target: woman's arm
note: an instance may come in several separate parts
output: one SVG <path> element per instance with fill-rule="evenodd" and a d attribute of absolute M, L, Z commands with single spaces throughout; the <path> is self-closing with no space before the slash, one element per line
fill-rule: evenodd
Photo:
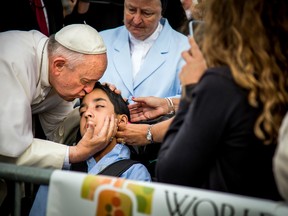
<path fill-rule="evenodd" d="M 118 127 L 118 131 L 116 135 L 117 139 L 117 142 L 122 143 L 126 143 L 130 145 L 137 145 L 135 146 L 150 144 L 152 143 L 147 139 L 147 135 L 149 124 L 128 124 L 126 125 L 120 126 Z M 173 119 L 173 118 L 157 123 L 152 126 L 151 131 L 153 137 L 153 141 L 156 143 L 161 143 Z"/>

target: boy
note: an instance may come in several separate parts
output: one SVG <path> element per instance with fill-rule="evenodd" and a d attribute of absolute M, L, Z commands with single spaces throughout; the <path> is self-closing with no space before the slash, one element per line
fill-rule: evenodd
<path fill-rule="evenodd" d="M 80 121 L 80 133 L 82 137 L 90 125 L 94 125 L 94 130 L 99 132 L 103 125 L 104 119 L 114 113 L 119 125 L 126 124 L 129 122 L 130 118 L 129 110 L 126 103 L 123 99 L 122 96 L 111 91 L 107 85 L 103 85 L 97 82 L 94 87 L 93 91 L 85 96 L 81 101 L 81 104 L 79 110 L 81 118 Z M 115 137 L 108 142 L 110 142 L 105 149 L 97 153 L 86 161 L 87 165 L 87 173 L 96 175 L 97 174 L 109 165 L 117 161 L 130 158 L 130 150 L 126 145 L 117 143 Z M 136 163 L 126 170 L 120 177 L 132 180 L 151 181 L 151 177 L 148 171 L 144 165 L 139 163 Z M 37 215 L 37 216 L 46 214 L 48 187 L 46 186 L 41 186 L 37 194 L 30 213 L 30 216 Z"/>

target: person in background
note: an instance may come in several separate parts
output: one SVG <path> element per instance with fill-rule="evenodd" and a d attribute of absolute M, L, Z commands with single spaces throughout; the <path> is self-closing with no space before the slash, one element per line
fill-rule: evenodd
<path fill-rule="evenodd" d="M 118 126 L 127 124 L 130 120 L 130 114 L 126 103 L 123 99 L 121 95 L 114 92 L 106 85 L 102 85 L 101 83 L 97 82 L 94 87 L 93 91 L 86 95 L 81 99 L 81 103 L 79 111 L 80 116 L 80 125 L 79 129 L 81 138 L 87 131 L 87 129 L 91 123 L 96 130 L 100 131 L 106 116 L 114 114 L 118 121 Z M 101 151 L 97 153 L 86 161 L 81 164 L 72 164 L 71 169 L 73 170 L 89 172 L 89 174 L 96 175 L 111 164 L 120 160 L 129 159 L 130 157 L 130 151 L 128 147 L 122 143 L 117 143 L 115 136 L 113 139 L 109 140 L 107 146 Z M 30 216 L 37 216 L 46 215 L 48 192 L 48 186 L 40 186 L 34 202 L 30 212 Z M 129 167 L 120 177 L 126 179 L 142 181 L 151 181 L 150 174 L 144 165 L 140 163 L 136 163 Z"/>
<path fill-rule="evenodd" d="M 264 1 L 260 0 L 241 1 L 231 0 L 212 0 L 207 2 L 207 13 L 205 19 L 205 30 L 202 49 L 208 68 L 193 91 L 183 91 L 182 98 L 176 115 L 166 134 L 158 156 L 156 167 L 156 176 L 159 182 L 168 183 L 267 199 L 276 200 L 282 200 L 276 186 L 272 169 L 272 160 L 276 148 L 279 129 L 281 123 L 287 111 L 288 99 L 288 75 L 287 71 L 288 67 L 287 39 L 288 33 L 288 4 L 283 0 Z M 194 56 L 193 51 L 182 54 Z M 187 65 L 191 64 L 187 58 Z M 253 22 L 253 28 L 249 27 Z"/>
<path fill-rule="evenodd" d="M 181 58 L 181 52 L 189 48 L 187 37 L 172 29 L 167 20 L 161 16 L 162 10 L 165 10 L 166 2 L 158 0 L 143 0 L 139 1 L 133 0 L 125 0 L 124 5 L 124 26 L 108 30 L 102 31 L 100 33 L 107 47 L 108 66 L 105 73 L 100 81 L 103 82 L 114 83 L 121 92 L 123 97 L 128 99 L 130 103 L 132 97 L 141 96 L 176 97 L 180 97 L 181 91 L 181 86 L 178 78 L 178 74 L 185 61 Z M 159 82 L 160 78 L 164 81 Z"/>
<path fill-rule="evenodd" d="M 63 8 L 61 0 L 15 0 L 11 1 L 5 1 L 1 2 L 0 15 L 0 32 L 11 30 L 22 30 L 26 31 L 31 30 L 38 30 L 47 36 L 54 34 L 62 28 L 64 23 Z"/>
<path fill-rule="evenodd" d="M 76 23 L 86 23 L 97 29 L 99 31 L 105 30 L 118 27 L 123 25 L 123 20 L 124 0 L 116 0 L 112 1 L 104 0 L 97 1 L 83 0 L 73 1 L 75 0 L 61 0 L 67 5 L 76 4 L 75 8 L 69 7 L 69 15 L 65 16 L 64 21 L 65 25 Z M 164 0 L 165 4 L 165 10 L 162 10 L 162 16 L 166 18 L 173 29 L 180 32 L 181 27 L 187 19 L 184 9 L 181 4 L 180 0 Z M 71 8 L 73 11 L 71 14 Z"/>
<path fill-rule="evenodd" d="M 185 12 L 186 15 L 188 20 L 190 20 L 192 18 L 192 14 L 190 8 L 192 5 L 192 0 L 181 0 L 182 6 L 184 8 Z"/>
<path fill-rule="evenodd" d="M 60 0 L 62 1 L 63 9 L 64 24 L 66 25 L 78 23 L 83 23 L 87 24 L 85 21 L 85 15 L 88 11 L 90 6 L 90 0 Z M 74 9 L 79 16 L 79 17 L 83 16 L 82 18 L 83 20 L 78 21 L 80 22 L 71 23 L 67 23 L 66 20 L 68 16 L 69 18 L 74 11 Z"/>
<path fill-rule="evenodd" d="M 192 21 L 204 21 L 206 10 L 206 0 L 193 0 L 189 8 L 190 13 L 191 15 L 190 19 L 187 19 L 187 21 L 183 23 L 183 25 L 179 28 L 181 32 L 186 35 L 189 35 L 189 22 Z"/>
<path fill-rule="evenodd" d="M 123 7 L 124 0 L 115 0 L 111 1 L 105 0 L 94 1 L 86 0 L 77 0 L 76 5 L 71 13 L 65 17 L 64 21 L 65 25 L 77 23 L 86 23 L 93 27 L 99 31 L 117 27 L 123 25 L 123 15 L 124 5 Z M 66 1 L 68 0 L 61 0 Z"/>
<path fill-rule="evenodd" d="M 119 126 L 116 136 L 118 142 L 124 142 L 130 145 L 145 149 L 135 158 L 144 162 L 154 180 L 157 181 L 157 177 L 155 174 L 155 166 L 158 160 L 158 153 L 166 133 L 174 117 L 170 115 L 171 111 L 175 113 L 178 109 L 180 98 L 170 98 L 172 99 L 155 97 L 149 96 L 151 97 L 143 97 L 133 98 L 134 104 L 129 105 L 131 116 L 131 122 L 139 122 L 136 124 L 128 124 Z M 182 55 L 185 60 L 191 62 L 191 64 L 187 65 L 182 68 L 181 79 L 185 89 L 193 89 L 195 85 L 203 74 L 207 67 L 206 62 L 200 50 L 193 37 L 189 39 L 191 47 L 189 51 L 194 53 L 193 57 L 185 54 Z M 152 122 L 148 119 L 160 119 L 161 121 L 152 120 Z M 170 118 L 167 119 L 167 113 L 169 114 Z"/>
<path fill-rule="evenodd" d="M 163 18 L 162 15 L 169 4 L 164 0 L 124 0 L 124 25 L 113 29 L 102 31 L 100 33 L 107 47 L 108 66 L 103 76 L 100 80 L 102 82 L 114 83 L 121 92 L 122 96 L 128 99 L 129 104 L 133 102 L 133 97 L 148 96 L 166 97 L 170 99 L 176 97 L 180 98 L 181 92 L 181 87 L 178 75 L 185 61 L 181 57 L 181 52 L 189 48 L 189 44 L 186 36 L 178 32 L 171 27 L 167 19 Z M 135 146 L 136 152 L 146 152 L 149 159 L 151 155 L 153 159 L 157 153 L 159 145 L 155 150 L 153 146 L 140 150 Z M 151 127 L 146 127 L 147 141 L 153 142 L 150 132 Z"/>
<path fill-rule="evenodd" d="M 159 97 L 180 97 L 181 91 L 181 86 L 178 78 L 178 74 L 184 62 L 181 56 L 181 52 L 189 47 L 186 37 L 172 29 L 167 20 L 160 15 L 166 11 L 167 2 L 158 0 L 145 0 L 141 1 L 129 0 L 125 0 L 124 5 L 124 26 L 100 32 L 107 47 L 108 65 L 105 75 L 100 79 L 103 82 L 115 83 L 120 90 L 124 98 L 128 98 L 129 102 L 133 102 L 132 98 L 135 97 L 151 95 Z M 159 79 L 163 79 L 163 82 L 159 83 Z"/>
<path fill-rule="evenodd" d="M 63 8 L 63 16 L 64 18 L 72 13 L 78 1 L 79 0 L 61 0 Z"/>
<path fill-rule="evenodd" d="M 184 23 L 186 23 L 188 19 L 187 18 L 185 11 L 180 0 L 165 0 L 161 2 L 165 2 L 166 1 L 166 6 L 165 10 L 162 11 L 162 16 L 168 20 L 171 27 L 175 30 L 185 35 L 182 31 L 182 29 L 181 29 Z"/>
<path fill-rule="evenodd" d="M 206 0 L 193 0 L 191 6 L 190 4 L 191 18 L 193 20 L 203 20 L 205 16 L 206 10 Z"/>
<path fill-rule="evenodd" d="M 169 113 L 177 111 L 179 106 L 180 98 L 171 98 L 172 103 L 166 98 L 155 97 L 153 96 L 149 96 L 147 97 L 137 97 L 132 99 L 135 103 L 127 105 L 129 106 L 131 118 L 131 122 L 144 122 L 141 124 L 133 124 L 123 125 L 119 126 L 116 136 L 118 141 L 127 143 L 129 145 L 137 145 L 135 146 L 143 145 L 158 143 L 162 143 L 165 135 L 173 119 L 173 117 L 169 119 L 151 125 L 143 123 L 152 119 L 156 119 L 166 115 Z M 183 86 L 188 86 L 188 89 L 193 88 L 200 78 L 207 67 L 206 62 L 197 43 L 192 36 L 189 40 L 191 46 L 189 50 L 194 53 L 193 57 L 189 56 L 186 54 L 182 55 L 183 59 L 192 63 L 186 65 L 182 69 L 183 73 L 179 74 L 181 77 L 181 82 Z M 147 139 L 147 131 L 149 128 L 153 139 L 152 143 Z"/>

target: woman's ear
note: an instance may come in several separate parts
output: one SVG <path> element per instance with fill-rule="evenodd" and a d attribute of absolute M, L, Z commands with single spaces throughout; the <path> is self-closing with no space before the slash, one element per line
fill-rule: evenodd
<path fill-rule="evenodd" d="M 126 125 L 128 123 L 128 119 L 127 115 L 123 114 L 119 114 L 121 115 L 117 115 L 118 121 L 118 125 Z"/>

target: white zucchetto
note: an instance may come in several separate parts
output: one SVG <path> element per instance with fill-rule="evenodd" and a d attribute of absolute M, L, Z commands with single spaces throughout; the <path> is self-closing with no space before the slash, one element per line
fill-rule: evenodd
<path fill-rule="evenodd" d="M 55 40 L 63 46 L 70 50 L 84 54 L 101 54 L 106 53 L 106 47 L 102 38 L 96 29 L 86 24 L 72 24 L 64 27 L 55 34 Z"/>

